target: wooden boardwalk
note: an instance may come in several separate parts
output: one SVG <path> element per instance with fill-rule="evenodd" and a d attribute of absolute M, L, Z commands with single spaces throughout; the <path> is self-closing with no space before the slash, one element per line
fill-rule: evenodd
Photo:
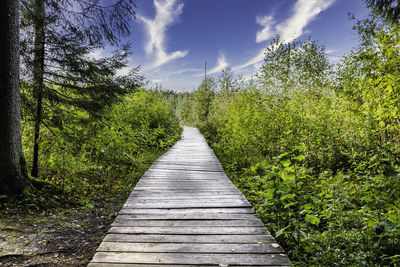
<path fill-rule="evenodd" d="M 182 138 L 165 154 L 156 161 L 140 180 L 120 212 L 108 233 L 99 247 L 89 266 L 238 266 L 275 266 L 290 265 L 290 261 L 259 219 L 254 215 L 251 205 L 226 176 L 220 163 L 197 129 L 185 126 Z"/>

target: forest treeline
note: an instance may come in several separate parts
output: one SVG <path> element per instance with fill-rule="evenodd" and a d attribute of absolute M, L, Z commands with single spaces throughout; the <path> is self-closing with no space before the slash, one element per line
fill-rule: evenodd
<path fill-rule="evenodd" d="M 382 18 L 382 13 L 372 12 L 369 18 L 362 21 L 355 20 L 354 30 L 358 33 L 361 43 L 336 64 L 331 63 L 323 45 L 312 39 L 284 44 L 277 36 L 266 49 L 264 62 L 259 72 L 251 78 L 236 76 L 229 67 L 224 69 L 217 79 L 206 77 L 196 91 L 189 93 L 182 93 L 177 96 L 177 114 L 182 124 L 198 126 L 222 163 L 230 178 L 241 190 L 252 204 L 258 215 L 284 248 L 294 263 L 320 266 L 393 265 L 400 264 L 400 112 L 400 39 L 398 23 Z"/>

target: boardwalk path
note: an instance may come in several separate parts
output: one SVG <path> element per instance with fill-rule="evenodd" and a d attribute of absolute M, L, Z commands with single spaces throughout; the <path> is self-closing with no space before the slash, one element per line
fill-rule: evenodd
<path fill-rule="evenodd" d="M 283 251 L 253 212 L 250 204 L 241 193 L 230 181 L 225 174 L 220 163 L 197 129 L 185 127 L 181 141 L 174 145 L 171 150 L 157 160 L 141 179 L 120 212 L 89 266 L 122 266 L 130 264 L 138 266 L 241 266 L 256 266 L 287 265 L 291 264 Z"/>

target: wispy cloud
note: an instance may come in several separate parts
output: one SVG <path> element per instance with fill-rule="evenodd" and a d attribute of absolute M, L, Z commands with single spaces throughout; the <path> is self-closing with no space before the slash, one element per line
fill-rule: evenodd
<path fill-rule="evenodd" d="M 218 57 L 216 66 L 209 70 L 208 73 L 209 74 L 214 74 L 221 71 L 228 66 L 228 64 L 226 60 L 225 54 L 221 52 L 219 52 L 219 56 Z"/>
<path fill-rule="evenodd" d="M 143 68 L 146 69 L 150 69 L 158 67 L 170 61 L 187 56 L 188 50 L 180 50 L 169 53 L 167 53 L 165 45 L 166 33 L 168 27 L 177 21 L 177 20 L 183 11 L 183 3 L 177 3 L 177 0 L 154 0 L 154 3 L 156 14 L 153 20 L 138 13 L 137 18 L 142 22 L 143 22 L 146 29 L 148 40 L 144 47 L 146 54 L 154 57 L 153 63 Z"/>
<path fill-rule="evenodd" d="M 256 21 L 258 24 L 264 27 L 263 29 L 257 32 L 256 38 L 256 42 L 259 43 L 263 41 L 266 41 L 273 37 L 273 36 L 275 33 L 273 29 L 274 20 L 272 15 L 268 15 L 270 16 L 265 16 L 263 17 L 257 16 Z"/>
<path fill-rule="evenodd" d="M 298 0 L 293 9 L 295 13 L 286 21 L 277 25 L 276 29 L 283 41 L 287 43 L 293 41 L 304 33 L 304 29 L 309 23 L 315 19 L 318 14 L 328 8 L 333 4 L 335 0 Z"/>
<path fill-rule="evenodd" d="M 315 19 L 317 15 L 331 6 L 336 0 L 297 0 L 297 1 L 292 10 L 292 15 L 286 20 L 280 23 L 276 24 L 272 15 L 256 18 L 256 22 L 263 27 L 262 29 L 257 32 L 256 39 L 256 43 L 267 41 L 277 34 L 279 34 L 283 43 L 288 43 L 293 41 L 297 38 L 304 34 L 305 27 Z M 264 47 L 252 58 L 242 65 L 236 66 L 232 69 L 237 70 L 243 69 L 261 62 L 264 58 Z"/>
<path fill-rule="evenodd" d="M 258 54 L 243 64 L 236 66 L 232 67 L 233 71 L 237 71 L 248 67 L 256 64 L 260 62 L 264 59 L 264 48 L 261 50 L 260 50 Z"/>
<path fill-rule="evenodd" d="M 185 69 L 181 69 L 174 71 L 170 72 L 170 75 L 175 75 L 191 72 L 198 72 L 202 70 L 198 68 L 187 68 Z"/>

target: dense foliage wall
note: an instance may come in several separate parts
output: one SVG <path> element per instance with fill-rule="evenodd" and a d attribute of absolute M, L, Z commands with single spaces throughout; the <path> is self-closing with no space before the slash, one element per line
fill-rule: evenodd
<path fill-rule="evenodd" d="M 323 46 L 311 39 L 306 41 L 286 44 L 276 38 L 267 49 L 263 66 L 255 78 L 251 80 L 236 78 L 229 68 L 224 70 L 216 83 L 210 84 L 209 93 L 205 94 L 204 83 L 193 94 L 180 94 L 177 113 L 182 123 L 194 124 L 199 127 L 218 156 L 229 176 L 252 203 L 258 215 L 286 250 L 294 263 L 313 265 L 381 265 L 400 264 L 400 160 L 399 101 L 399 35 L 398 26 L 387 23 L 374 16 L 367 20 L 355 24 L 361 39 L 361 45 L 334 66 L 329 63 Z M 196 108 L 189 107 L 208 107 L 207 117 Z"/>

